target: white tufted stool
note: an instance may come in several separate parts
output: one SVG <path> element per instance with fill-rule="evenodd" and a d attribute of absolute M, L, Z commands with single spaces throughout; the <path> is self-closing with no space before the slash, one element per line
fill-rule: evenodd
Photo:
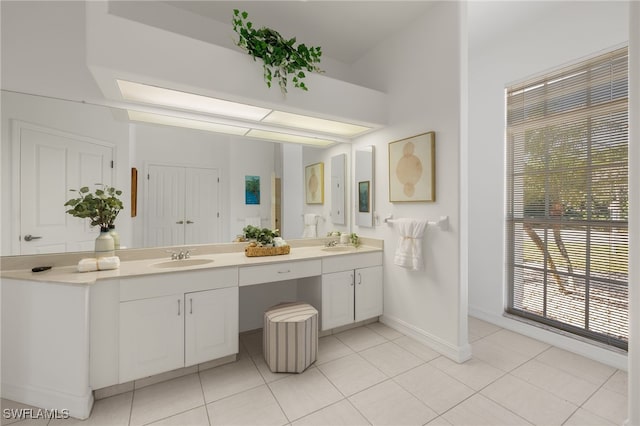
<path fill-rule="evenodd" d="M 316 360 L 318 343 L 318 311 L 309 304 L 298 302 L 280 304 L 269 308 L 264 315 L 263 341 L 264 357 L 267 364 L 272 372 L 278 372 L 301 373 Z"/>

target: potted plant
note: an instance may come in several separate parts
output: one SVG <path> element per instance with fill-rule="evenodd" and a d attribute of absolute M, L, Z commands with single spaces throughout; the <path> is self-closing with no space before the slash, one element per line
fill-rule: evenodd
<path fill-rule="evenodd" d="M 252 22 L 247 21 L 248 15 L 246 11 L 241 12 L 234 8 L 233 25 L 234 31 L 238 34 L 239 38 L 236 44 L 252 56 L 255 61 L 257 57 L 263 60 L 264 80 L 269 88 L 273 79 L 277 79 L 282 93 L 286 95 L 289 74 L 295 87 L 307 91 L 308 89 L 303 80 L 306 76 L 304 71 L 313 72 L 323 72 L 316 64 L 320 62 L 322 52 L 320 47 L 308 47 L 304 44 L 295 45 L 296 41 L 295 37 L 288 40 L 284 38 L 275 30 L 265 27 L 254 29 Z"/>
<path fill-rule="evenodd" d="M 78 193 L 78 197 L 69 199 L 64 205 L 70 208 L 65 212 L 75 217 L 90 219 L 90 226 L 100 226 L 100 234 L 96 240 L 96 255 L 101 256 L 108 256 L 113 255 L 115 244 L 113 236 L 110 233 L 110 229 L 115 227 L 114 222 L 118 214 L 123 208 L 123 203 L 118 197 L 122 195 L 122 191 L 110 186 L 101 184 L 96 184 L 100 186 L 92 193 L 88 187 L 82 187 L 78 190 L 72 189 L 70 191 Z"/>
<path fill-rule="evenodd" d="M 259 246 L 268 247 L 273 246 L 273 242 L 275 237 L 279 237 L 279 231 L 266 228 L 261 228 L 249 225 L 242 229 L 246 240 L 255 241 L 256 245 Z"/>

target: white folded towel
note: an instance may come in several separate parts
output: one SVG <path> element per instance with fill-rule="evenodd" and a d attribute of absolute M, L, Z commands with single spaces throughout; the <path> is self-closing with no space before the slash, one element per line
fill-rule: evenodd
<path fill-rule="evenodd" d="M 95 258 L 84 258 L 79 261 L 79 262 L 77 266 L 78 271 L 81 272 L 86 272 L 97 271 L 98 269 L 98 260 Z"/>
<path fill-rule="evenodd" d="M 98 264 L 98 270 L 107 270 L 118 269 L 120 265 L 120 260 L 118 256 L 111 256 L 109 257 L 102 257 L 98 258 L 97 262 Z"/>
<path fill-rule="evenodd" d="M 304 214 L 304 228 L 302 238 L 317 238 L 317 228 L 318 214 Z"/>
<path fill-rule="evenodd" d="M 399 238 L 397 248 L 395 252 L 394 263 L 399 266 L 406 268 L 410 270 L 418 271 L 424 268 L 422 256 L 422 244 L 421 240 L 424 234 L 428 221 L 426 220 L 405 218 L 407 219 L 398 219 L 391 222 L 398 228 Z"/>

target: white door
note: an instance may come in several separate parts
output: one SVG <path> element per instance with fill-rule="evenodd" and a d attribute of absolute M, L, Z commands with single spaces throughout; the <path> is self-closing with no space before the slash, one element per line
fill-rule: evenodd
<path fill-rule="evenodd" d="M 375 266 L 355 270 L 355 320 L 356 322 L 382 315 L 383 311 L 383 273 L 382 266 Z"/>
<path fill-rule="evenodd" d="M 185 237 L 184 244 L 202 244 L 215 242 L 219 242 L 219 219 L 218 204 L 219 196 L 218 192 L 219 184 L 218 179 L 219 177 L 217 169 L 196 168 L 188 168 L 186 172 L 185 205 Z"/>
<path fill-rule="evenodd" d="M 145 232 L 145 246 L 149 247 L 208 243 L 219 242 L 219 193 L 218 170 L 205 168 L 189 168 L 178 166 L 149 165 L 147 175 L 147 186 Z"/>
<path fill-rule="evenodd" d="M 185 205 L 184 201 L 185 179 L 185 167 L 179 167 L 156 165 L 150 165 L 148 169 L 147 180 L 146 216 L 145 221 L 146 226 L 145 233 L 145 247 L 178 245 L 184 243 L 184 219 Z"/>
<path fill-rule="evenodd" d="M 96 183 L 111 185 L 112 179 L 112 171 L 113 147 L 95 142 L 83 137 L 24 123 L 15 123 L 20 152 L 20 173 L 19 250 L 20 254 L 31 254 L 93 250 L 95 240 L 100 230 L 96 228 L 91 228 L 87 219 L 79 219 L 65 213 L 68 208 L 63 205 L 67 200 L 76 196 L 70 189 L 78 189 L 83 186 L 88 186 L 93 192 Z"/>
<path fill-rule="evenodd" d="M 230 355 L 238 352 L 238 308 L 239 304 L 238 297 L 239 291 L 238 287 L 226 288 L 185 294 L 185 367 Z"/>
<path fill-rule="evenodd" d="M 330 329 L 354 322 L 354 271 L 344 271 L 342 272 L 330 273 L 322 275 L 322 330 Z"/>
<path fill-rule="evenodd" d="M 124 302 L 120 302 L 120 326 L 119 379 L 120 383 L 179 368 L 184 366 L 184 311 L 183 294 Z"/>

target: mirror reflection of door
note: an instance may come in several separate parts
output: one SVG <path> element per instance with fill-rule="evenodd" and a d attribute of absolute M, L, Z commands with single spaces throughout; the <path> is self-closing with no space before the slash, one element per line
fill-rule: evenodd
<path fill-rule="evenodd" d="M 100 229 L 90 227 L 89 220 L 72 217 L 64 212 L 69 208 L 64 206 L 65 202 L 76 194 L 69 190 L 86 186 L 95 191 L 97 183 L 111 185 L 113 172 L 113 147 L 103 142 L 41 126 L 20 122 L 14 122 L 14 137 L 18 140 L 20 156 L 20 175 L 19 254 L 37 254 L 94 250 L 95 241 Z"/>
<path fill-rule="evenodd" d="M 148 165 L 146 180 L 146 198 L 145 243 L 145 247 L 198 244 L 206 243 L 219 240 L 219 169 L 158 165 Z"/>

